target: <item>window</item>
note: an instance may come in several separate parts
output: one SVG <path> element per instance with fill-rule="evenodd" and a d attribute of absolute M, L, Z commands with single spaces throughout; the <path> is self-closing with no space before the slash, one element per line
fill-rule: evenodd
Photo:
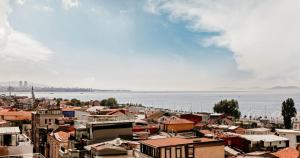
<path fill-rule="evenodd" d="M 300 143 L 300 135 L 297 135 L 296 137 L 297 143 Z"/>
<path fill-rule="evenodd" d="M 45 119 L 45 124 L 47 124 L 47 119 Z"/>
<path fill-rule="evenodd" d="M 165 158 L 171 158 L 171 149 L 172 148 L 169 147 L 165 148 Z"/>
<path fill-rule="evenodd" d="M 182 153 L 181 152 L 182 148 L 180 147 L 176 147 L 176 158 L 182 158 Z"/>
<path fill-rule="evenodd" d="M 188 145 L 187 149 L 188 147 L 188 154 L 187 152 L 188 156 L 186 157 L 190 158 L 193 158 L 194 156 L 194 146 L 192 145 Z"/>
<path fill-rule="evenodd" d="M 50 118 L 49 120 L 49 124 L 51 124 L 52 123 Z"/>

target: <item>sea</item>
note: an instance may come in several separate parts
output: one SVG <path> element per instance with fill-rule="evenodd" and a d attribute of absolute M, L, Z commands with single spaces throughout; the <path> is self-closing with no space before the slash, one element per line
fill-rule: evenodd
<path fill-rule="evenodd" d="M 181 111 L 204 112 L 213 112 L 213 108 L 214 104 L 223 99 L 234 99 L 238 100 L 240 110 L 243 115 L 255 117 L 264 116 L 276 118 L 281 116 L 281 105 L 284 100 L 288 98 L 294 98 L 296 109 L 300 112 L 300 89 L 269 89 L 265 90 L 249 90 L 227 91 L 186 91 L 174 92 L 170 91 L 166 92 L 158 91 L 110 91 L 88 92 L 81 93 L 79 92 L 35 92 L 36 97 L 51 98 L 64 98 L 69 99 L 76 98 L 84 101 L 105 99 L 111 97 L 116 98 L 119 103 L 124 103 L 141 104 L 145 106 L 152 107 L 162 108 Z M 23 93 L 14 93 L 17 95 L 31 96 L 31 93 L 21 92 Z"/>

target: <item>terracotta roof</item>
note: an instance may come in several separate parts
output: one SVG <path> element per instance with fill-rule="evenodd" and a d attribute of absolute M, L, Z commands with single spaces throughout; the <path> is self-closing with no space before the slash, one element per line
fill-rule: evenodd
<path fill-rule="evenodd" d="M 199 130 L 199 132 L 203 133 L 204 135 L 211 134 L 215 134 L 211 131 L 207 130 Z"/>
<path fill-rule="evenodd" d="M 166 138 L 156 139 L 141 141 L 142 144 L 148 145 L 156 148 L 157 147 L 162 147 L 173 146 L 189 144 L 196 143 L 214 142 L 219 141 L 217 140 L 206 138 L 188 139 L 182 138 L 172 137 L 170 138 Z"/>
<path fill-rule="evenodd" d="M 74 131 L 72 132 L 68 132 L 61 131 L 54 133 L 54 136 L 58 141 L 63 142 L 69 141 L 68 140 L 70 136 L 70 135 L 76 133 Z"/>
<path fill-rule="evenodd" d="M 10 121 L 23 120 L 31 120 L 31 112 L 29 111 L 14 111 L 7 109 L 4 109 L 0 110 L 0 116 L 4 116 L 4 120 Z"/>
<path fill-rule="evenodd" d="M 66 106 L 62 108 L 62 111 L 70 111 L 79 110 L 82 108 L 80 107 L 70 106 Z"/>
<path fill-rule="evenodd" d="M 272 154 L 280 158 L 298 158 L 299 154 L 299 150 L 298 152 L 296 149 L 289 147 L 287 148 L 285 148 L 281 150 L 274 153 Z"/>
<path fill-rule="evenodd" d="M 192 142 L 192 140 L 188 139 L 172 137 L 173 138 L 165 138 L 159 139 L 147 140 L 140 142 L 143 144 L 145 144 L 153 147 L 157 147 L 172 146 L 179 145 L 188 144 Z"/>
<path fill-rule="evenodd" d="M 125 115 L 124 110 L 116 109 L 112 111 L 107 113 L 106 115 L 124 115 L 124 113 Z"/>
<path fill-rule="evenodd" d="M 194 122 L 184 119 L 181 119 L 180 118 L 173 120 L 171 119 L 164 122 L 164 124 L 194 124 Z"/>

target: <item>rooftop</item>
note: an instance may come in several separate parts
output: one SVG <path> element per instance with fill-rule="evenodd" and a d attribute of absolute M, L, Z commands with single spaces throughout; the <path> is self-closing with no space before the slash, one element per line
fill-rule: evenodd
<path fill-rule="evenodd" d="M 262 141 L 267 142 L 282 141 L 288 141 L 289 139 L 282 137 L 281 137 L 274 135 L 243 135 L 239 136 L 253 142 L 257 142 Z"/>
<path fill-rule="evenodd" d="M 76 133 L 74 131 L 72 132 L 68 132 L 61 131 L 54 133 L 54 138 L 59 141 L 61 142 L 65 142 L 68 141 L 68 140 L 70 136 L 70 135 Z"/>
<path fill-rule="evenodd" d="M 180 118 L 176 119 L 172 120 L 174 119 L 170 119 L 164 122 L 166 124 L 194 124 L 194 122 L 184 119 L 181 119 Z"/>
<path fill-rule="evenodd" d="M 271 129 L 263 128 L 253 128 L 251 129 L 245 129 L 248 131 L 263 132 L 271 131 L 269 130 Z"/>
<path fill-rule="evenodd" d="M 23 120 L 31 120 L 31 112 L 29 111 L 25 111 L 21 110 L 19 111 L 8 109 L 1 109 L 0 112 L 0 116 L 4 116 L 4 120 L 12 121 Z"/>
<path fill-rule="evenodd" d="M 140 143 L 151 146 L 156 148 L 159 147 L 164 147 L 173 146 L 189 144 L 196 143 L 212 142 L 219 141 L 217 140 L 205 138 L 189 139 L 182 138 L 172 137 L 170 138 L 163 138 L 159 139 L 145 140 L 140 142 Z"/>
<path fill-rule="evenodd" d="M 299 154 L 299 153 L 296 149 L 289 147 L 287 148 L 285 148 L 281 150 L 274 153 L 272 154 L 280 158 L 298 158 Z"/>
<path fill-rule="evenodd" d="M 283 133 L 292 133 L 299 134 L 300 132 L 299 130 L 285 129 L 276 129 L 276 132 Z"/>

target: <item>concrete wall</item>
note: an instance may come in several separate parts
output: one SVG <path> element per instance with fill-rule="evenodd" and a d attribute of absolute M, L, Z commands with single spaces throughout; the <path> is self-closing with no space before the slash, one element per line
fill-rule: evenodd
<path fill-rule="evenodd" d="M 289 146 L 292 147 L 296 149 L 296 148 L 298 144 L 296 138 L 297 134 L 298 135 L 300 136 L 300 134 L 292 133 L 279 133 L 279 136 L 284 137 L 288 139 L 289 139 Z"/>
<path fill-rule="evenodd" d="M 264 142 L 264 147 L 274 147 L 275 146 L 279 148 L 283 147 L 287 147 L 287 143 L 284 141 L 276 141 L 272 142 Z"/>
<path fill-rule="evenodd" d="M 132 136 L 132 128 L 118 128 L 116 129 L 99 129 L 95 130 L 92 132 L 93 136 L 92 140 L 99 139 L 112 139 L 117 138 L 121 135 L 128 135 Z"/>

